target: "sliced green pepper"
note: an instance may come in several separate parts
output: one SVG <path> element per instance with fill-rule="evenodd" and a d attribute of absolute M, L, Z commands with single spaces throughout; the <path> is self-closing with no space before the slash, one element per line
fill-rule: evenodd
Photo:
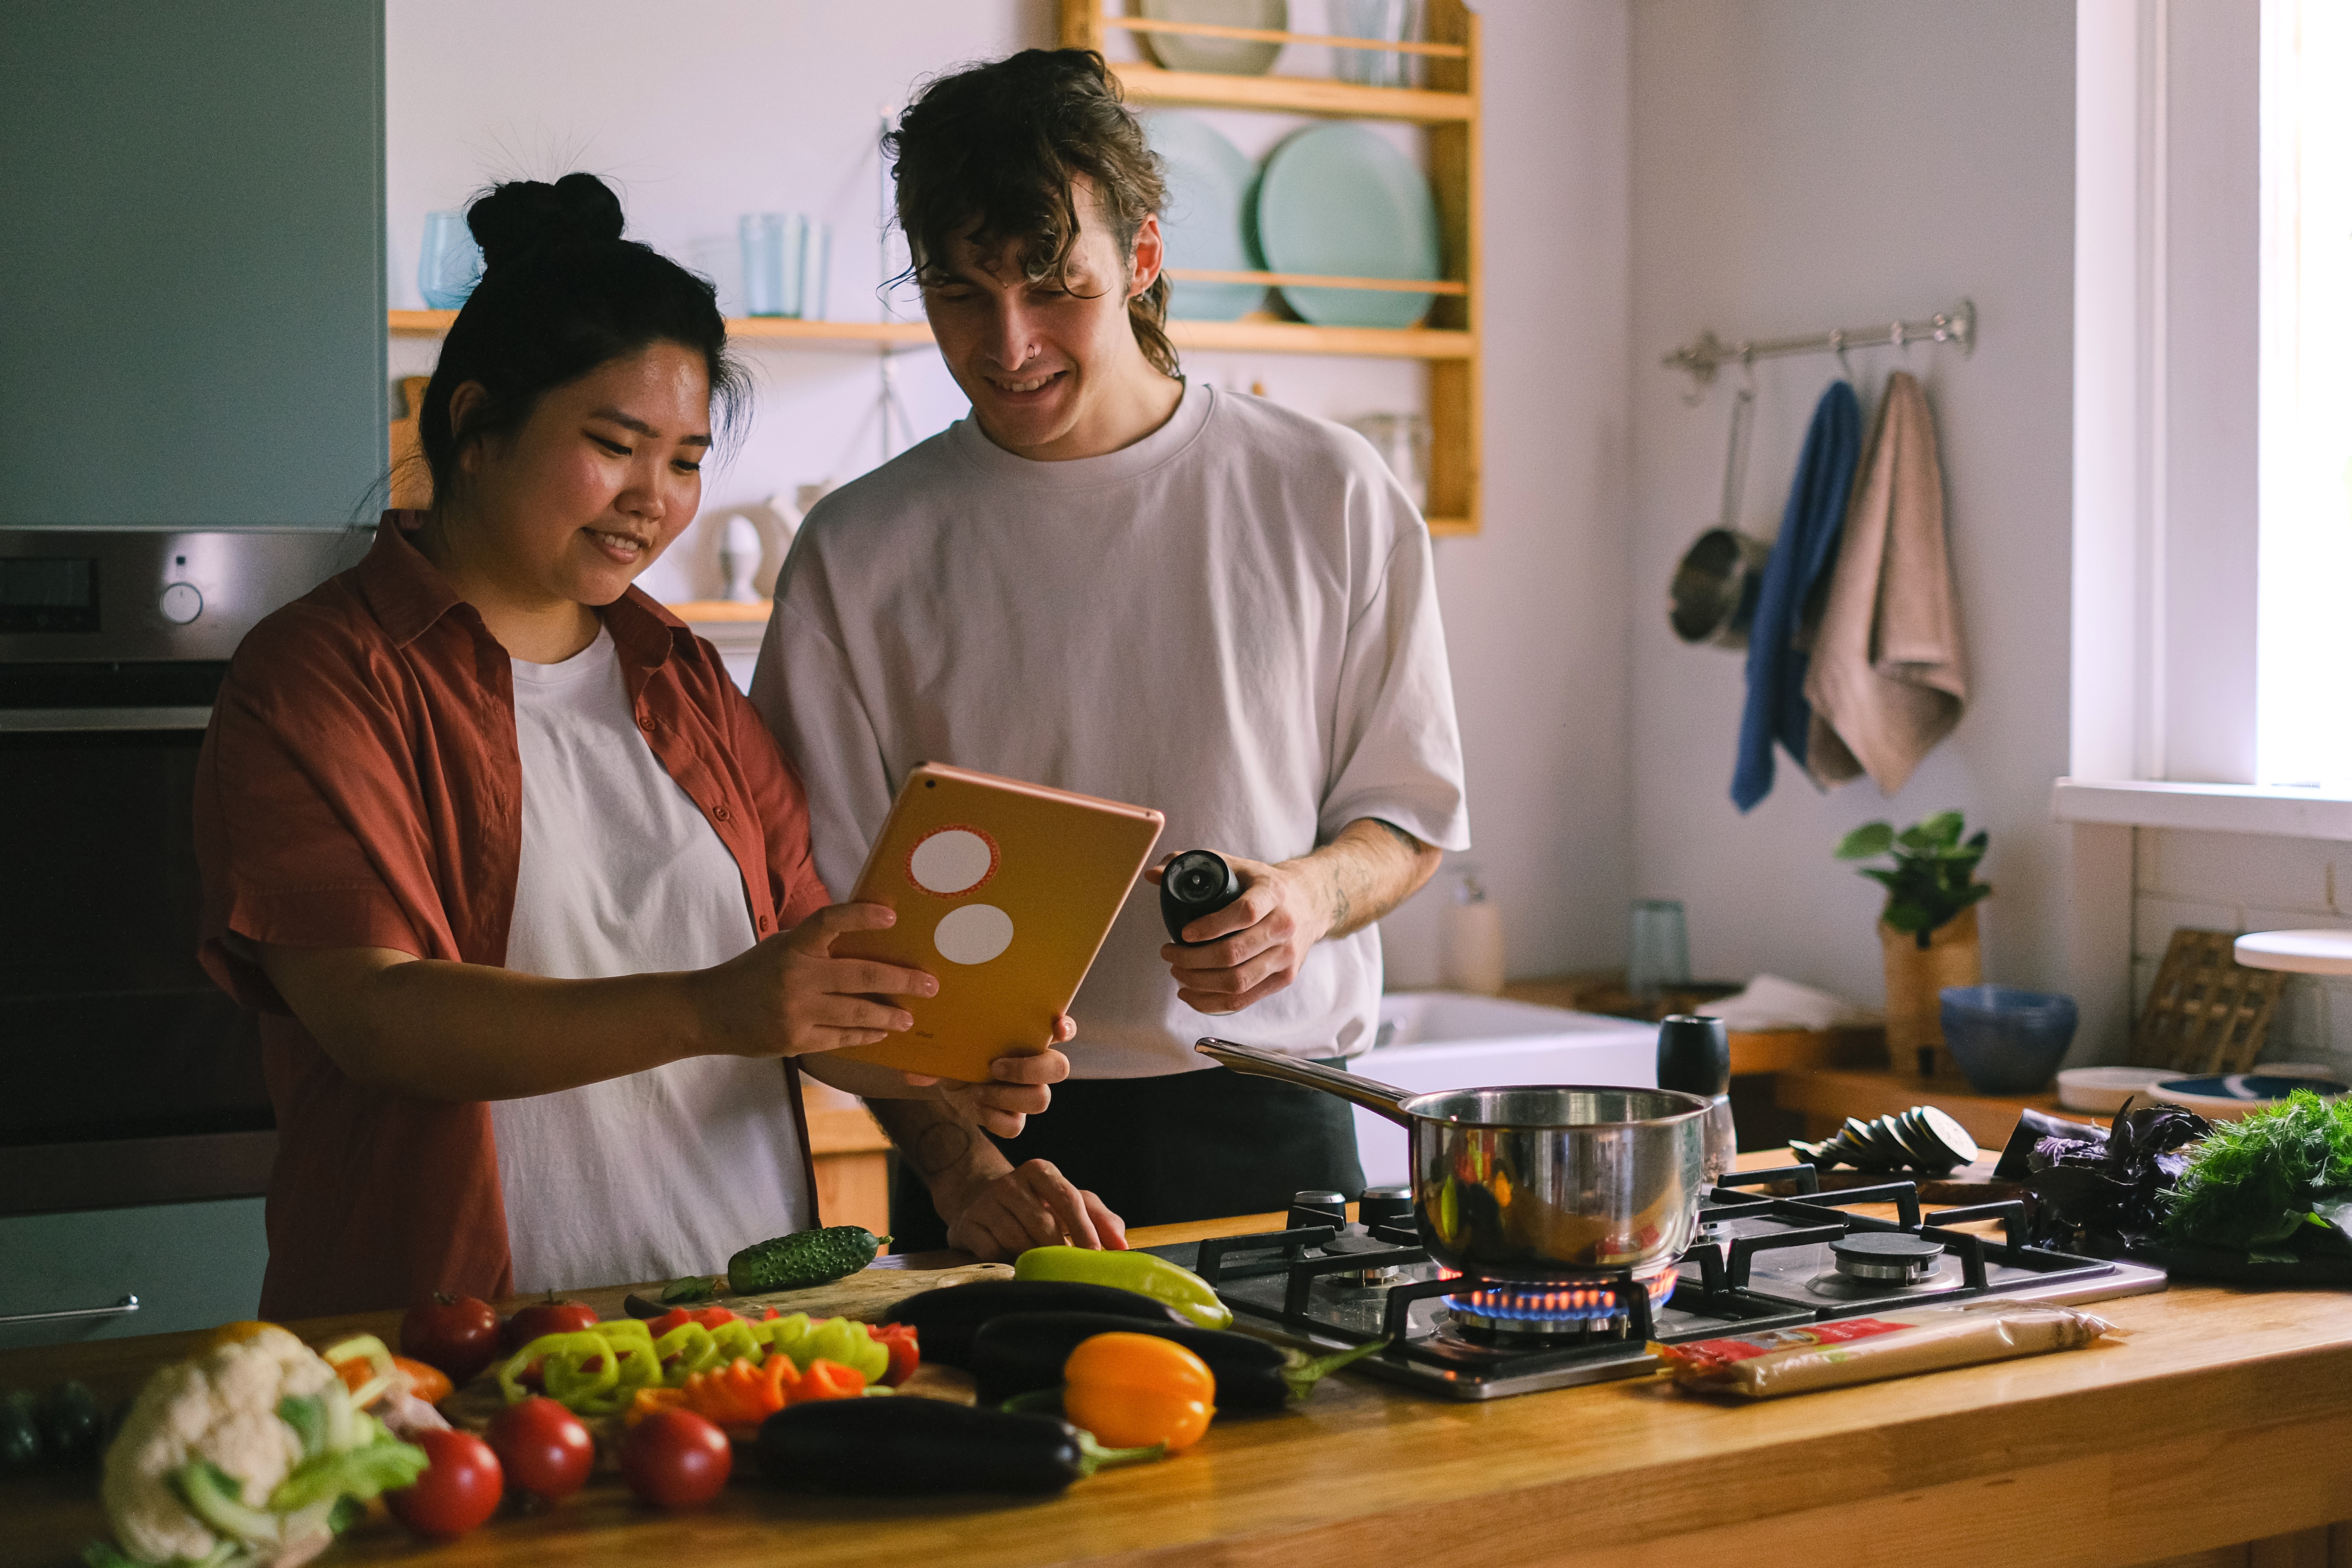
<path fill-rule="evenodd" d="M 507 1403 L 519 1403 L 534 1392 L 520 1382 L 522 1374 L 538 1363 L 544 1394 L 579 1415 L 605 1415 L 620 1409 L 638 1388 L 660 1382 L 660 1363 L 652 1338 L 640 1321 L 624 1320 L 594 1325 L 593 1329 L 547 1335 L 532 1341 L 499 1368 L 498 1380 Z"/>
<path fill-rule="evenodd" d="M 814 1321 L 806 1313 L 796 1313 L 751 1326 L 761 1333 L 774 1352 L 787 1355 L 800 1371 L 806 1372 L 812 1362 L 822 1358 L 857 1371 L 870 1384 L 878 1383 L 889 1369 L 889 1349 L 873 1338 L 867 1325 L 844 1317 Z"/>
<path fill-rule="evenodd" d="M 1102 1250 L 1065 1246 L 1032 1248 L 1015 1258 L 1016 1279 L 1095 1284 L 1129 1290 L 1162 1303 L 1205 1328 L 1225 1329 L 1234 1321 L 1232 1312 L 1201 1277 L 1153 1254 L 1129 1250 Z"/>

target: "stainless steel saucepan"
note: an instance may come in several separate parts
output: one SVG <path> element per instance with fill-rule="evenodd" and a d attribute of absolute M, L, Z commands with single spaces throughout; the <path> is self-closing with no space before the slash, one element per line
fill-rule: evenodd
<path fill-rule="evenodd" d="M 1689 1246 L 1705 1187 L 1707 1100 L 1677 1091 L 1595 1086 L 1516 1086 L 1412 1094 L 1356 1075 L 1252 1047 L 1208 1037 L 1195 1050 L 1231 1068 L 1331 1093 L 1406 1127 L 1410 1134 L 1415 1208 L 1423 1241 L 1433 1260 L 1448 1268 L 1496 1279 L 1538 1280 L 1622 1268 L 1642 1274 L 1667 1266 Z"/>

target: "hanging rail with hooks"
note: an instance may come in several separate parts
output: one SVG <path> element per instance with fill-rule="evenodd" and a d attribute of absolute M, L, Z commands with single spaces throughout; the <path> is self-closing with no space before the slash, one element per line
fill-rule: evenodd
<path fill-rule="evenodd" d="M 1964 358 L 1972 353 L 1978 329 L 1976 307 L 1965 299 L 1952 310 L 1918 321 L 1897 321 L 1885 326 L 1834 329 L 1821 334 L 1772 340 L 1745 340 L 1726 343 L 1708 329 L 1694 341 L 1663 356 L 1664 364 L 1690 373 L 1697 388 L 1709 384 L 1720 366 L 1761 359 L 1820 353 L 1841 353 L 1855 348 L 1888 345 L 1899 347 L 1920 342 L 1957 344 Z"/>

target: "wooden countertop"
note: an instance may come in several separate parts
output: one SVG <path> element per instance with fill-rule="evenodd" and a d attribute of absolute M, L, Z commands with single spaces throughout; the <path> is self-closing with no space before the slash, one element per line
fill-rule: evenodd
<path fill-rule="evenodd" d="M 1475 1564 L 1746 1562 L 1927 1565 L 2011 1559 L 2048 1566 L 2128 1564 L 2309 1531 L 2324 1563 L 2326 1524 L 2352 1517 L 2352 1292 L 2187 1288 L 2096 1306 L 2129 1335 L 2087 1350 L 1747 1405 L 1703 1404 L 1650 1378 L 1464 1405 L 1429 1399 L 1349 1373 L 1337 1375 L 1295 1413 L 1220 1421 L 1200 1447 L 1166 1463 L 1108 1472 L 1045 1502 L 962 1498 L 907 1502 L 807 1500 L 738 1484 L 710 1510 L 675 1517 L 646 1511 L 605 1481 L 543 1515 L 505 1518 L 455 1543 L 424 1546 L 386 1522 L 362 1528 L 321 1563 L 413 1562 L 462 1568 L 482 1563 L 892 1564 L 953 1560 L 960 1567 L 1113 1561 L 1360 1567 L 1421 1548 Z M 104 1524 L 89 1479 L 43 1472 L 0 1482 L 0 1563 L 61 1564 Z M 0 1388 L 81 1376 L 109 1400 L 189 1342 L 184 1335 L 0 1353 Z M 1144 1244 L 1265 1227 L 1266 1216 L 1138 1232 Z M 350 1321 L 293 1325 L 319 1340 Z M 393 1315 L 356 1320 L 382 1331 Z"/>

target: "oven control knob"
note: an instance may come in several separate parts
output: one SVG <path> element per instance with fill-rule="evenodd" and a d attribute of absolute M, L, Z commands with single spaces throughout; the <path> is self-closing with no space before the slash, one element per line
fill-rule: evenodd
<path fill-rule="evenodd" d="M 175 625 L 184 626 L 194 622 L 200 616 L 204 606 L 203 595 L 192 584 L 175 583 L 166 586 L 159 597 L 158 607 L 164 618 Z"/>
<path fill-rule="evenodd" d="M 1359 1203 L 1359 1219 L 1367 1227 L 1402 1221 L 1409 1225 L 1413 1207 L 1411 1187 L 1402 1184 L 1368 1187 Z"/>

